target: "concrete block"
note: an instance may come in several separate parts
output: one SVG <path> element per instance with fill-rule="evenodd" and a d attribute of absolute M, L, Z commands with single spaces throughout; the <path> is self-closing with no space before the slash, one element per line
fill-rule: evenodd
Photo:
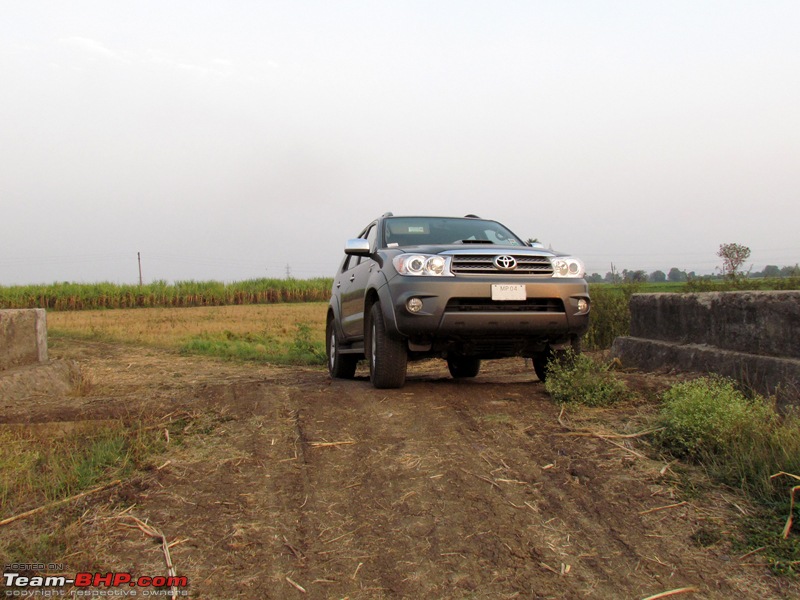
<path fill-rule="evenodd" d="M 748 292 L 718 292 L 687 294 L 635 294 L 630 300 L 631 322 L 631 337 L 668 341 L 683 344 L 708 344 L 717 348 L 766 356 L 800 358 L 800 291 L 779 291 L 769 292 L 752 291 Z"/>
<path fill-rule="evenodd" d="M 0 371 L 21 366 L 39 363 L 47 361 L 47 340 L 46 313 L 44 309 L 13 309 L 11 310 L 0 310 Z"/>
<path fill-rule="evenodd" d="M 781 405 L 800 403 L 800 291 L 779 291 L 769 292 L 750 291 L 746 292 L 719 292 L 688 294 L 636 294 L 630 299 L 631 335 L 615 339 L 612 352 L 624 365 L 653 370 L 664 368 L 718 374 L 731 377 L 764 394 L 777 395 Z"/>

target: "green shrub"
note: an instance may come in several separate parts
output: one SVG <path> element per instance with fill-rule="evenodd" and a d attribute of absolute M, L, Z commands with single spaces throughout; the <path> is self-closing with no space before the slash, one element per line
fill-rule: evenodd
<path fill-rule="evenodd" d="M 754 401 L 749 400 L 735 386 L 732 380 L 715 377 L 705 377 L 676 385 L 664 393 L 660 421 L 661 431 L 658 436 L 662 446 L 675 456 L 695 459 L 724 452 L 741 436 L 755 442 L 755 438 L 764 435 L 774 417 L 772 409 L 760 398 Z"/>
<path fill-rule="evenodd" d="M 630 317 L 629 302 L 631 297 L 638 289 L 637 284 L 626 284 L 618 285 L 600 284 L 590 286 L 590 292 L 592 304 L 589 329 L 583 339 L 584 346 L 589 349 L 609 349 L 616 337 L 629 335 L 630 325 Z"/>
<path fill-rule="evenodd" d="M 716 377 L 704 377 L 674 386 L 663 395 L 663 403 L 658 420 L 661 429 L 655 436 L 660 446 L 676 457 L 686 458 L 703 464 L 714 477 L 729 485 L 739 487 L 756 499 L 780 501 L 786 487 L 785 482 L 771 481 L 770 476 L 780 471 L 800 472 L 800 416 L 796 413 L 779 416 L 768 401 L 757 395 L 750 399 L 737 388 L 732 380 Z"/>
<path fill-rule="evenodd" d="M 549 362 L 547 369 L 547 376 L 545 382 L 545 389 L 557 403 L 578 403 L 593 407 L 610 405 L 629 396 L 626 385 L 609 370 L 608 366 L 599 363 L 584 354 L 576 355 L 569 349 L 563 356 Z"/>

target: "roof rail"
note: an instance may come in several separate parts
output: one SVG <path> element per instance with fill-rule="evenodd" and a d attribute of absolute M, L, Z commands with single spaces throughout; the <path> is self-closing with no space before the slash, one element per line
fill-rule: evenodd
<path fill-rule="evenodd" d="M 382 218 L 386 217 L 390 217 L 394 216 L 392 212 L 387 212 L 382 215 Z"/>

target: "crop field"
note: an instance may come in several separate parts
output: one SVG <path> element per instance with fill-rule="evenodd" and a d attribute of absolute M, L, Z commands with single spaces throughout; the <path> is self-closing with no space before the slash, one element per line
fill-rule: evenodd
<path fill-rule="evenodd" d="M 228 283 L 216 281 L 181 281 L 171 284 L 164 281 L 158 281 L 142 286 L 107 283 L 83 284 L 65 282 L 48 285 L 37 285 L 0 287 L 0 308 L 44 308 L 58 311 L 75 310 L 169 307 L 187 307 L 324 301 L 329 299 L 332 280 L 325 278 L 303 280 L 295 279 L 259 279 Z"/>

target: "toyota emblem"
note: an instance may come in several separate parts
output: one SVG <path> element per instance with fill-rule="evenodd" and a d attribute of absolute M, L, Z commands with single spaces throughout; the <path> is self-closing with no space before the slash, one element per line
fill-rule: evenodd
<path fill-rule="evenodd" d="M 514 270 L 517 266 L 517 261 L 513 256 L 505 255 L 495 257 L 493 263 L 498 270 L 505 271 L 510 271 Z"/>

